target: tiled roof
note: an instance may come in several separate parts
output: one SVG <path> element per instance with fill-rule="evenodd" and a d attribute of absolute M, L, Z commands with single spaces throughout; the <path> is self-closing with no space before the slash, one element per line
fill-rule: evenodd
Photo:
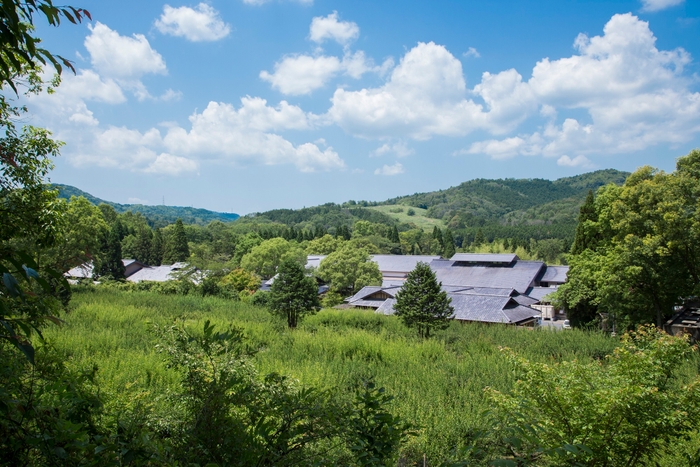
<path fill-rule="evenodd" d="M 544 263 L 537 261 L 519 261 L 504 267 L 494 267 L 481 265 L 465 266 L 439 267 L 434 270 L 438 279 L 443 285 L 500 288 L 511 288 L 524 294 L 544 267 Z"/>
<path fill-rule="evenodd" d="M 73 268 L 66 272 L 63 276 L 74 278 L 92 278 L 93 272 L 93 263 L 89 261 Z M 143 264 L 134 259 L 122 259 L 123 265 L 127 268 L 133 264 L 136 269 L 140 264 L 143 268 Z M 128 274 L 128 270 L 125 272 Z"/>
<path fill-rule="evenodd" d="M 539 301 L 541 301 L 548 295 L 556 291 L 557 289 L 553 287 L 532 287 L 524 294 L 528 296 Z"/>
<path fill-rule="evenodd" d="M 399 286 L 390 287 L 372 286 L 365 286 L 359 291 L 354 295 L 346 300 L 348 303 L 353 304 L 360 300 L 366 300 L 371 295 L 378 292 L 383 292 L 390 296 L 394 296 L 400 288 Z M 366 306 L 364 305 L 357 305 L 360 306 Z"/>
<path fill-rule="evenodd" d="M 74 278 L 92 278 L 93 272 L 93 266 L 92 262 L 87 262 L 82 264 L 71 269 L 64 274 L 64 276 Z"/>
<path fill-rule="evenodd" d="M 171 274 L 180 269 L 179 265 L 185 263 L 177 263 L 173 265 L 167 265 L 148 267 L 143 268 L 126 279 L 132 282 L 151 281 L 162 282 L 175 279 Z"/>
<path fill-rule="evenodd" d="M 417 255 L 372 255 L 371 258 L 378 266 L 380 271 L 384 274 L 388 272 L 397 272 L 406 274 L 414 269 L 419 262 L 423 262 L 429 264 L 434 260 L 439 259 L 439 256 Z"/>
<path fill-rule="evenodd" d="M 474 321 L 492 323 L 517 324 L 531 319 L 540 314 L 537 310 L 519 304 L 510 297 L 472 294 L 447 294 L 451 299 L 451 304 L 454 309 L 453 319 L 464 321 Z M 377 308 L 376 312 L 387 315 L 394 314 L 395 299 L 387 299 Z"/>
<path fill-rule="evenodd" d="M 307 257 L 307 262 L 305 267 L 307 268 L 307 269 L 312 267 L 314 268 L 318 268 L 320 264 L 320 262 L 327 256 L 325 255 L 310 255 L 308 256 Z"/>
<path fill-rule="evenodd" d="M 557 283 L 562 284 L 566 282 L 567 276 L 569 270 L 569 266 L 548 266 L 543 277 L 539 280 L 542 282 Z"/>
<path fill-rule="evenodd" d="M 467 262 L 489 263 L 508 264 L 518 259 L 517 255 L 513 254 L 500 254 L 478 253 L 456 253 L 451 259 L 452 261 Z"/>

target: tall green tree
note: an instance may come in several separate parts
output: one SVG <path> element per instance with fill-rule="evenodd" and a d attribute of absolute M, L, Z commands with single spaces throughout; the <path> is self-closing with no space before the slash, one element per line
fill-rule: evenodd
<path fill-rule="evenodd" d="M 190 254 L 187 238 L 182 221 L 183 220 L 179 219 L 176 222 L 172 231 L 165 242 L 165 249 L 162 261 L 165 264 L 173 264 L 177 262 L 185 261 L 189 258 Z"/>
<path fill-rule="evenodd" d="M 389 240 L 393 243 L 400 243 L 400 239 L 398 229 L 395 225 L 391 230 Z"/>
<path fill-rule="evenodd" d="M 147 264 L 157 266 L 161 265 L 164 251 L 165 244 L 161 229 L 157 228 L 155 231 L 152 244 L 151 255 L 149 259 Z"/>
<path fill-rule="evenodd" d="M 361 247 L 354 240 L 346 243 L 340 248 L 323 259 L 319 265 L 318 276 L 328 283 L 333 292 L 346 296 L 355 292 L 368 285 L 382 285 L 382 275 L 376 263 L 372 261 L 366 249 Z"/>
<path fill-rule="evenodd" d="M 295 328 L 303 316 L 314 313 L 320 309 L 320 303 L 318 297 L 318 288 L 314 278 L 306 275 L 305 268 L 293 259 L 285 259 L 279 267 L 278 274 L 271 287 L 269 307 L 272 312 L 286 317 L 288 328 Z"/>
<path fill-rule="evenodd" d="M 597 242 L 598 233 L 595 224 L 598 220 L 598 216 L 596 211 L 594 202 L 595 198 L 592 190 L 589 190 L 585 201 L 580 209 L 576 231 L 575 238 L 571 248 L 571 254 L 579 254 L 586 249 L 595 249 Z"/>
<path fill-rule="evenodd" d="M 437 280 L 435 274 L 427 263 L 419 262 L 413 271 L 409 273 L 404 284 L 396 295 L 396 302 L 394 306 L 395 314 L 409 327 L 415 328 L 421 337 L 428 338 L 432 329 L 443 329 L 447 327 L 454 312 L 451 301 L 446 292 L 441 289 L 441 285 Z"/>
<path fill-rule="evenodd" d="M 443 257 L 448 259 L 452 257 L 456 253 L 455 242 L 454 238 L 450 229 L 445 229 L 443 234 L 444 242 L 444 247 L 442 255 Z"/>
<path fill-rule="evenodd" d="M 674 306 L 681 304 L 684 298 L 696 295 L 700 289 L 700 177 L 700 151 L 696 150 L 678 160 L 677 170 L 669 174 L 645 166 L 632 173 L 621 187 L 610 185 L 599 189 L 594 201 L 597 221 L 586 220 L 587 234 L 598 238 L 594 249 L 589 248 L 569 257 L 570 269 L 568 282 L 558 289 L 555 298 L 557 303 L 574 312 L 592 309 L 615 316 L 623 324 L 655 322 L 659 326 L 673 314 Z"/>
<path fill-rule="evenodd" d="M 263 242 L 251 249 L 250 253 L 246 254 L 241 261 L 241 267 L 257 274 L 263 278 L 269 279 L 277 273 L 280 266 L 285 260 L 289 259 L 293 260 L 303 267 L 306 263 L 306 254 L 296 243 L 287 241 L 282 238 L 277 237 Z"/>
<path fill-rule="evenodd" d="M 97 278 L 107 277 L 116 280 L 125 279 L 125 268 L 122 260 L 122 256 L 121 242 L 119 236 L 119 228 L 112 228 L 104 237 L 103 249 L 101 257 L 94 262 L 94 270 L 93 274 Z M 118 226 L 117 222 L 114 227 Z"/>

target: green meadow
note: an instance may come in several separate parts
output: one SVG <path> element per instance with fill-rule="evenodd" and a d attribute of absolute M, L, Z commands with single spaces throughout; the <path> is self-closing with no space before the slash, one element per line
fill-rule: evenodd
<path fill-rule="evenodd" d="M 335 389 L 350 396 L 357 383 L 372 378 L 394 396 L 394 412 L 417 425 L 418 433 L 403 449 L 403 458 L 421 459 L 424 453 L 433 466 L 453 457 L 455 449 L 468 444 L 470 437 L 484 425 L 484 411 L 488 409 L 483 394 L 485 386 L 507 391 L 513 383 L 513 370 L 499 348 L 507 346 L 528 359 L 546 362 L 576 359 L 585 360 L 603 357 L 614 349 L 618 340 L 600 333 L 575 330 L 561 332 L 510 327 L 454 323 L 431 340 L 420 340 L 395 318 L 376 314 L 371 311 L 324 310 L 304 320 L 298 329 L 289 331 L 283 322 L 263 309 L 242 302 L 192 296 L 163 295 L 147 292 L 128 292 L 96 288 L 76 288 L 69 313 L 64 316 L 65 325 L 47 330 L 45 335 L 50 343 L 65 354 L 70 366 L 85 369 L 97 364 L 97 381 L 107 399 L 128 403 L 136 400 L 147 401 L 155 412 L 166 402 L 164 395 L 177 384 L 177 375 L 168 369 L 155 347 L 158 342 L 152 331 L 154 324 L 167 325 L 181 319 L 188 327 L 200 330 L 207 319 L 221 329 L 233 325 L 242 329 L 250 346 L 256 350 L 255 363 L 261 375 L 276 372 L 298 379 L 301 384 Z M 697 362 L 690 362 L 688 372 L 697 372 Z"/>
<path fill-rule="evenodd" d="M 381 205 L 379 206 L 370 206 L 369 208 L 383 213 L 395 219 L 400 223 L 415 224 L 416 227 L 428 232 L 432 232 L 433 228 L 436 226 L 441 229 L 445 229 L 445 223 L 440 219 L 436 219 L 427 217 L 427 209 L 417 207 L 402 205 Z M 413 211 L 413 215 L 408 214 L 409 209 Z"/>

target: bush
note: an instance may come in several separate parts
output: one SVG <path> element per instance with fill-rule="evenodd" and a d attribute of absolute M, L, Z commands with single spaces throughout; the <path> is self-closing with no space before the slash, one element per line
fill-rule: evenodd
<path fill-rule="evenodd" d="M 270 300 L 270 293 L 258 290 L 250 296 L 250 303 L 257 306 L 264 307 L 268 307 Z"/>
<path fill-rule="evenodd" d="M 343 297 L 339 294 L 335 292 L 329 291 L 324 296 L 321 301 L 322 307 L 327 308 L 331 308 L 338 305 L 342 304 L 344 302 Z"/>
<path fill-rule="evenodd" d="M 415 210 L 411 208 L 409 208 L 407 212 L 407 215 L 410 216 L 414 216 L 415 214 Z"/>

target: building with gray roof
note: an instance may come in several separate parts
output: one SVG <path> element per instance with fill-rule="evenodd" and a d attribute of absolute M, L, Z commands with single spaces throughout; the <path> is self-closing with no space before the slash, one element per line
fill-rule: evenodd
<path fill-rule="evenodd" d="M 455 320 L 524 325 L 532 325 L 536 318 L 540 316 L 541 300 L 556 290 L 557 286 L 565 281 L 568 267 L 562 266 L 547 266 L 544 262 L 520 260 L 516 254 L 480 254 L 458 253 L 448 260 L 433 256 L 406 256 L 375 255 L 373 259 L 380 267 L 384 278 L 382 286 L 367 286 L 345 301 L 353 307 L 371 308 L 382 314 L 393 314 L 396 295 L 405 281 L 406 276 L 420 262 L 429 263 L 443 289 L 451 299 L 455 312 L 453 316 Z"/>
<path fill-rule="evenodd" d="M 64 276 L 70 279 L 92 279 L 94 267 L 92 261 L 89 261 L 73 268 L 66 272 Z M 122 259 L 122 263 L 125 268 L 125 277 L 127 278 L 134 274 L 144 267 L 144 264 L 134 259 Z"/>
<path fill-rule="evenodd" d="M 512 288 L 522 294 L 526 292 L 528 288 L 538 285 L 538 280 L 544 272 L 546 265 L 540 261 L 531 261 L 515 260 L 510 263 L 501 262 L 493 263 L 480 262 L 473 264 L 458 261 L 451 261 L 449 265 L 442 261 L 438 263 L 439 267 L 433 269 L 438 279 L 443 285 L 500 288 Z"/>

